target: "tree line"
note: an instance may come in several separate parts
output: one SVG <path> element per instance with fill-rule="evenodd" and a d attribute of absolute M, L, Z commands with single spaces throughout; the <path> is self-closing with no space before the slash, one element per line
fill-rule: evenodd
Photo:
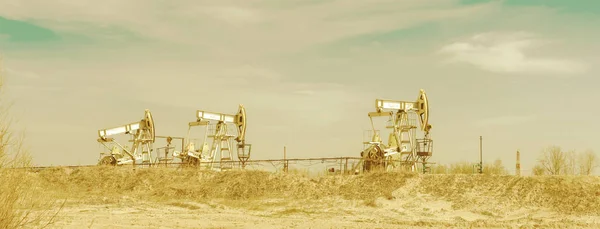
<path fill-rule="evenodd" d="M 596 154 L 591 150 L 586 150 L 582 152 L 577 152 L 573 150 L 567 151 L 558 146 L 550 146 L 545 148 L 541 151 L 531 172 L 532 175 L 593 175 L 596 170 L 600 167 L 600 160 Z M 478 173 L 474 163 L 468 162 L 458 162 L 450 164 L 436 164 L 431 166 L 431 174 L 469 174 Z M 500 159 L 496 159 L 493 163 L 484 163 L 483 168 L 483 174 L 500 175 L 506 175 L 510 173 L 504 166 Z"/>
<path fill-rule="evenodd" d="M 541 154 L 532 170 L 532 175 L 592 175 L 599 166 L 599 161 L 597 155 L 592 150 L 588 150 L 581 152 L 577 152 L 573 150 L 567 151 L 558 146 L 549 146 L 542 150 Z"/>

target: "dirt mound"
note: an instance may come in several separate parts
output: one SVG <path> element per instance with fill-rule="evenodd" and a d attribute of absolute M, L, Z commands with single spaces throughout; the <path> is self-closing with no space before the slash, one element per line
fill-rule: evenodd
<path fill-rule="evenodd" d="M 548 208 L 561 213 L 573 214 L 577 213 L 600 214 L 600 178 L 589 176 L 550 176 L 528 177 L 504 176 L 452 175 L 429 175 L 421 177 L 418 187 L 419 192 L 425 193 L 451 201 L 454 208 L 464 208 L 479 209 L 483 211 L 508 211 L 514 209 L 535 207 L 542 208 Z"/>
<path fill-rule="evenodd" d="M 160 168 L 131 170 L 127 168 L 99 167 L 68 170 L 64 169 L 43 170 L 37 175 L 44 181 L 46 186 L 62 190 L 67 190 L 71 193 L 102 195 L 124 194 L 132 196 L 147 197 L 172 197 L 194 199 L 219 198 L 238 199 L 275 198 L 308 198 L 312 199 L 333 196 L 340 196 L 347 199 L 368 199 L 383 196 L 391 197 L 391 193 L 405 184 L 405 180 L 415 175 L 400 173 L 376 173 L 360 176 L 330 176 L 315 178 L 294 174 L 273 173 L 262 171 L 238 171 L 220 172 L 188 170 L 158 169 Z"/>
<path fill-rule="evenodd" d="M 26 191 L 53 204 L 47 206 L 66 206 L 58 228 L 80 228 L 100 220 L 109 229 L 116 225 L 132 225 L 144 221 L 147 215 L 163 217 L 149 223 L 147 227 L 155 227 L 159 224 L 165 225 L 173 218 L 188 218 L 189 228 L 196 228 L 202 223 L 208 227 L 224 226 L 238 227 L 242 225 L 265 228 L 279 228 L 283 225 L 302 228 L 347 226 L 351 228 L 377 227 L 382 228 L 413 228 L 432 227 L 456 228 L 556 227 L 598 228 L 600 218 L 600 178 L 588 176 L 568 177 L 525 177 L 482 175 L 425 175 L 402 173 L 370 173 L 361 175 L 309 177 L 299 174 L 272 173 L 263 171 L 241 171 L 219 172 L 154 168 L 132 170 L 126 167 L 95 167 L 77 169 L 55 168 L 19 175 L 17 183 Z"/>
<path fill-rule="evenodd" d="M 157 169 L 159 168 L 132 170 L 128 168 L 96 167 L 69 170 L 59 169 L 41 171 L 37 176 L 42 180 L 43 185 L 73 195 L 93 195 L 107 197 L 127 195 L 136 198 L 157 198 L 203 200 L 215 198 L 240 200 L 278 198 L 315 199 L 338 197 L 348 200 L 373 200 L 380 197 L 387 199 L 411 198 L 419 194 L 426 194 L 434 198 L 451 202 L 454 209 L 468 209 L 481 212 L 500 213 L 528 207 L 546 208 L 561 213 L 575 213 L 600 214 L 600 178 L 587 176 L 569 177 L 528 177 L 481 175 L 422 175 L 402 173 L 373 173 L 355 176 L 328 176 L 313 178 L 296 174 L 273 173 L 261 171 L 242 171 L 218 172 L 191 170 Z"/>

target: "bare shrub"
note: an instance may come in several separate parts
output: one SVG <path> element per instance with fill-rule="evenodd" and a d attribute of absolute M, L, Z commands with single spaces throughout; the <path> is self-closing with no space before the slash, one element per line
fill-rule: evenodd
<path fill-rule="evenodd" d="M 447 174 L 449 170 L 447 165 L 441 164 L 436 164 L 432 166 L 431 167 L 431 174 Z"/>
<path fill-rule="evenodd" d="M 579 155 L 579 170 L 581 175 L 589 175 L 593 174 L 594 170 L 599 166 L 599 162 L 597 157 L 595 153 L 591 150 L 586 150 L 585 152 Z"/>
<path fill-rule="evenodd" d="M 544 175 L 546 172 L 546 170 L 542 165 L 538 164 L 539 165 L 535 165 L 532 169 L 532 175 L 539 176 Z"/>
<path fill-rule="evenodd" d="M 451 165 L 437 164 L 431 166 L 431 174 L 472 174 L 477 173 L 476 164 L 463 161 L 464 162 L 460 162 L 449 164 Z M 499 158 L 492 163 L 485 163 L 483 166 L 483 174 L 492 175 L 504 175 L 508 174 L 508 172 Z"/>
<path fill-rule="evenodd" d="M 466 162 L 458 162 L 450 165 L 448 172 L 448 174 L 472 174 L 474 168 L 472 163 Z"/>
<path fill-rule="evenodd" d="M 28 225 L 34 225 L 43 227 L 48 225 L 52 222 L 56 214 L 47 217 L 48 210 L 54 201 L 46 201 L 33 189 L 35 186 L 24 169 L 17 169 L 20 167 L 27 167 L 31 165 L 31 157 L 28 152 L 24 147 L 24 135 L 15 135 L 11 128 L 12 121 L 9 116 L 10 107 L 3 98 L 2 93 L 4 93 L 3 87 L 5 82 L 3 72 L 2 63 L 0 58 L 0 228 L 19 228 Z M 42 221 L 49 218 L 49 220 L 43 226 Z"/>
<path fill-rule="evenodd" d="M 308 169 L 289 168 L 288 169 L 288 174 L 292 174 L 299 175 L 307 177 L 310 176 L 310 173 Z"/>
<path fill-rule="evenodd" d="M 505 167 L 504 167 L 502 162 L 500 159 L 496 159 L 493 164 L 485 163 L 483 167 L 483 174 L 492 175 L 504 175 L 508 174 L 508 172 Z"/>

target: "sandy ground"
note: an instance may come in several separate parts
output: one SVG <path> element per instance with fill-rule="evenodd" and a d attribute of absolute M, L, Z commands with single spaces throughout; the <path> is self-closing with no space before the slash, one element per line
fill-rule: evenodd
<path fill-rule="evenodd" d="M 524 208 L 500 214 L 473 210 L 453 209 L 453 202 L 433 198 L 427 195 L 420 195 L 409 199 L 378 199 L 372 203 L 332 199 L 318 201 L 312 200 L 293 202 L 282 200 L 260 200 L 236 202 L 223 200 L 206 203 L 174 201 L 168 202 L 159 202 L 135 200 L 126 197 L 119 203 L 100 204 L 69 203 L 61 212 L 55 223 L 48 228 L 204 228 L 422 228 L 426 227 L 431 228 L 600 228 L 600 216 L 576 216 L 562 215 L 547 209 Z"/>

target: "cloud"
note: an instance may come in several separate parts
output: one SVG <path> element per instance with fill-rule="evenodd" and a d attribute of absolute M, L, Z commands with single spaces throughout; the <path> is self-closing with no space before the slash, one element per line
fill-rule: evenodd
<path fill-rule="evenodd" d="M 247 8 L 239 7 L 225 6 L 227 7 L 208 7 L 204 12 L 211 16 L 215 18 L 226 22 L 231 25 L 240 26 L 249 25 L 261 22 L 262 18 L 259 11 L 257 10 Z"/>
<path fill-rule="evenodd" d="M 410 0 L 401 2 L 385 0 L 367 1 L 324 1 L 299 4 L 299 0 L 282 3 L 264 0 L 252 0 L 233 3 L 232 1 L 197 1 L 187 0 L 174 2 L 133 0 L 127 1 L 104 1 L 101 5 L 91 1 L 68 1 L 51 2 L 40 0 L 9 0 L 0 2 L 0 14 L 12 19 L 32 22 L 54 30 L 108 39 L 114 37 L 114 33 L 107 33 L 106 30 L 130 30 L 133 36 L 142 36 L 146 39 L 180 45 L 193 49 L 202 49 L 203 53 L 219 54 L 232 57 L 247 56 L 264 56 L 302 50 L 313 45 L 330 43 L 349 37 L 413 27 L 427 22 L 457 19 L 465 19 L 496 5 L 487 4 L 472 6 L 458 6 L 455 0 L 422 1 Z"/>
<path fill-rule="evenodd" d="M 36 72 L 20 71 L 9 68 L 4 68 L 5 71 L 8 76 L 17 78 L 34 79 L 38 79 L 40 78 L 39 74 L 35 73 Z"/>
<path fill-rule="evenodd" d="M 485 70 L 493 72 L 512 73 L 549 74 L 574 74 L 586 72 L 589 67 L 585 63 L 572 60 L 546 57 L 537 57 L 526 54 L 525 50 L 550 44 L 549 41 L 539 39 L 536 34 L 525 32 L 490 32 L 474 35 L 469 39 L 464 41 L 452 43 L 445 46 L 440 50 L 440 53 L 452 55 L 446 63 L 465 63 L 473 65 Z"/>
<path fill-rule="evenodd" d="M 509 115 L 507 116 L 503 116 L 493 117 L 481 120 L 475 122 L 475 126 L 480 127 L 505 126 L 510 125 L 514 125 L 532 121 L 536 119 L 536 115 L 529 115 L 519 116 Z"/>
<path fill-rule="evenodd" d="M 302 95 L 311 96 L 315 94 L 315 91 L 309 90 L 300 90 L 293 92 L 296 94 Z"/>
<path fill-rule="evenodd" d="M 315 121 L 315 125 L 327 124 L 338 117 L 334 110 L 344 110 L 348 105 L 362 96 L 355 88 L 341 84 L 322 82 L 303 82 L 289 77 L 286 71 L 278 71 L 276 67 L 265 64 L 223 64 L 216 61 L 207 63 L 163 62 L 152 62 L 140 64 L 130 64 L 127 68 L 113 67 L 105 70 L 103 66 L 96 66 L 103 71 L 92 71 L 86 75 L 95 79 L 103 75 L 109 75 L 118 76 L 118 84 L 110 85 L 106 82 L 101 84 L 95 82 L 86 84 L 81 93 L 99 95 L 118 92 L 118 96 L 123 96 L 123 86 L 129 91 L 138 91 L 134 93 L 127 93 L 126 98 L 145 104 L 149 104 L 187 109 L 203 109 L 219 111 L 226 111 L 236 107 L 239 102 L 250 108 L 263 110 L 268 113 L 308 120 L 315 117 L 321 117 Z M 160 68 L 143 68 L 147 65 L 152 66 L 160 66 Z M 306 112 L 312 113 L 307 117 Z M 78 71 L 71 74 L 79 74 Z M 138 76 L 144 76 L 143 80 Z"/>
<path fill-rule="evenodd" d="M 281 74 L 273 70 L 263 66 L 250 64 L 245 64 L 238 67 L 225 69 L 217 74 L 218 78 L 224 81 L 237 81 L 242 84 L 253 83 L 259 82 L 262 83 L 275 83 L 281 81 Z"/>
<path fill-rule="evenodd" d="M 19 42 L 33 42 L 55 41 L 59 38 L 54 32 L 48 29 L 44 28 L 28 23 L 20 21 L 6 19 L 0 16 L 0 38 L 6 37 L 8 41 Z"/>

